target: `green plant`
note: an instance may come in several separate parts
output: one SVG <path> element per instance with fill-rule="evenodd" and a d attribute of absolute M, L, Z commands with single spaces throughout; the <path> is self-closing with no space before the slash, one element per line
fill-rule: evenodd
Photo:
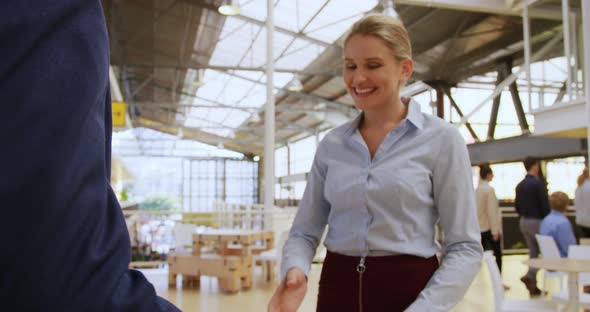
<path fill-rule="evenodd" d="M 151 197 L 139 204 L 139 210 L 150 211 L 158 210 L 159 211 L 176 211 L 180 210 L 180 206 L 178 198 L 176 196 L 168 195 L 155 195 Z"/>
<path fill-rule="evenodd" d="M 127 186 L 129 185 L 123 187 L 120 193 L 119 199 L 121 200 L 119 201 L 128 201 L 129 199 L 129 191 L 131 190 L 131 186 Z"/>

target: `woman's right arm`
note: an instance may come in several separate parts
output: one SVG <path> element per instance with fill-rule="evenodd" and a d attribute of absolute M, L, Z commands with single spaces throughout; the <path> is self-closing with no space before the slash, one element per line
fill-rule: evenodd
<path fill-rule="evenodd" d="M 296 267 L 300 269 L 307 275 L 313 258 L 320 240 L 325 229 L 330 209 L 330 205 L 324 196 L 324 187 L 327 170 L 327 166 L 324 161 L 326 157 L 321 143 L 315 155 L 312 167 L 308 176 L 306 188 L 287 240 L 283 249 L 283 254 L 281 268 L 281 280 L 285 277 L 289 269 Z"/>
<path fill-rule="evenodd" d="M 324 185 L 327 168 L 322 162 L 322 149 L 320 144 L 307 180 L 307 185 L 288 238 L 283 249 L 283 253 L 280 277 L 281 281 L 270 301 L 268 307 L 268 312 L 294 312 L 300 307 L 307 289 L 306 278 L 315 252 L 326 225 L 330 207 L 324 196 Z"/>

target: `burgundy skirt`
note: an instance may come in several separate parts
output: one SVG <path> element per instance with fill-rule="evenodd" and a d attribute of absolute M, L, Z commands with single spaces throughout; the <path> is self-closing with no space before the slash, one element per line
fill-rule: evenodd
<path fill-rule="evenodd" d="M 372 257 L 365 257 L 364 268 L 359 267 L 360 257 L 347 256 L 334 253 L 328 251 L 323 266 L 320 279 L 317 307 L 317 312 L 357 312 L 404 311 L 418 296 L 439 266 L 436 256 L 427 259 L 415 256 L 407 255 Z"/>

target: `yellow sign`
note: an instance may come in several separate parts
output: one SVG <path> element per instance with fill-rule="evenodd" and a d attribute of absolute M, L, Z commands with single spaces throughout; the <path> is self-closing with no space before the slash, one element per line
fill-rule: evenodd
<path fill-rule="evenodd" d="M 113 101 L 112 104 L 112 123 L 113 127 L 124 127 L 125 125 L 126 107 L 126 103 L 124 102 L 119 102 Z"/>

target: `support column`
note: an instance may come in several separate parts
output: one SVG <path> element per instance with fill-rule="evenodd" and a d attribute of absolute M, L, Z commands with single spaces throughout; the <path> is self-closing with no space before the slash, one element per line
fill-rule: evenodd
<path fill-rule="evenodd" d="M 566 88 L 568 97 L 568 101 L 572 101 L 572 82 L 571 49 L 570 19 L 569 0 L 562 0 L 562 18 L 563 22 L 564 42 L 564 55 L 566 59 L 566 63 L 567 83 Z"/>
<path fill-rule="evenodd" d="M 264 179 L 265 175 L 264 170 L 265 167 L 264 162 L 265 162 L 264 157 L 260 157 L 258 163 L 257 189 L 258 199 L 257 203 L 263 203 L 265 198 Z"/>
<path fill-rule="evenodd" d="M 442 89 L 447 96 L 450 101 L 452 106 L 457 112 L 461 119 L 464 116 L 463 113 L 454 99 L 451 95 L 450 88 L 449 86 L 444 86 Z M 468 122 L 465 124 L 467 128 L 474 140 L 479 142 L 480 141 L 477 135 L 471 126 L 472 125 Z"/>
<path fill-rule="evenodd" d="M 267 0 L 267 13 L 266 26 L 267 36 L 266 71 L 267 93 L 265 109 L 264 146 L 265 185 L 264 198 L 264 210 L 265 220 L 264 224 L 266 229 L 272 228 L 271 219 L 271 215 L 274 204 L 275 170 L 274 172 L 275 132 L 275 109 L 274 86 L 273 78 L 274 68 L 273 42 L 274 36 L 274 0 Z"/>
<path fill-rule="evenodd" d="M 490 122 L 489 120 L 487 139 L 488 140 L 494 139 L 495 131 L 497 123 L 497 119 L 498 115 L 499 107 L 501 100 L 501 94 L 493 98 L 493 104 L 490 116 Z M 505 78 L 501 69 L 501 65 L 500 62 L 497 66 L 497 75 L 496 86 L 497 88 Z"/>
<path fill-rule="evenodd" d="M 583 34 L 584 56 L 584 77 L 585 99 L 587 118 L 587 142 L 590 142 L 590 1 L 581 1 L 582 9 Z M 590 148 L 587 152 L 590 153 Z M 590 158 L 590 154 L 589 154 L 588 158 Z"/>
<path fill-rule="evenodd" d="M 505 78 L 505 80 L 496 87 L 493 92 L 480 103 L 470 112 L 463 117 L 456 125 L 460 126 L 467 122 L 467 121 L 489 101 L 498 96 L 503 90 L 507 85 L 515 81 L 518 77 L 524 70 L 522 67 L 519 71 Z M 532 56 L 531 61 L 535 62 L 543 56 L 547 54 L 550 49 L 561 40 L 563 33 L 558 33 L 552 38 L 538 51 Z"/>
<path fill-rule="evenodd" d="M 509 84 L 509 88 L 521 129 L 522 133 L 525 134 L 530 132 L 520 97 L 518 90 L 516 80 Z M 512 74 L 512 60 L 508 60 L 502 64 L 501 68 L 503 76 L 507 77 Z"/>
<path fill-rule="evenodd" d="M 439 86 L 438 86 L 434 89 L 436 90 L 437 100 L 437 107 L 436 105 L 437 111 L 437 116 L 441 118 L 442 119 L 444 119 L 444 93 L 441 87 Z"/>
<path fill-rule="evenodd" d="M 528 5 L 528 1 L 524 1 L 523 14 L 523 25 L 524 47 L 524 58 L 525 62 L 524 66 L 525 66 L 527 85 L 529 93 L 528 94 L 528 103 L 529 111 L 532 110 L 532 93 L 531 74 L 530 67 L 531 61 L 530 52 L 531 48 L 530 43 L 530 23 Z"/>

